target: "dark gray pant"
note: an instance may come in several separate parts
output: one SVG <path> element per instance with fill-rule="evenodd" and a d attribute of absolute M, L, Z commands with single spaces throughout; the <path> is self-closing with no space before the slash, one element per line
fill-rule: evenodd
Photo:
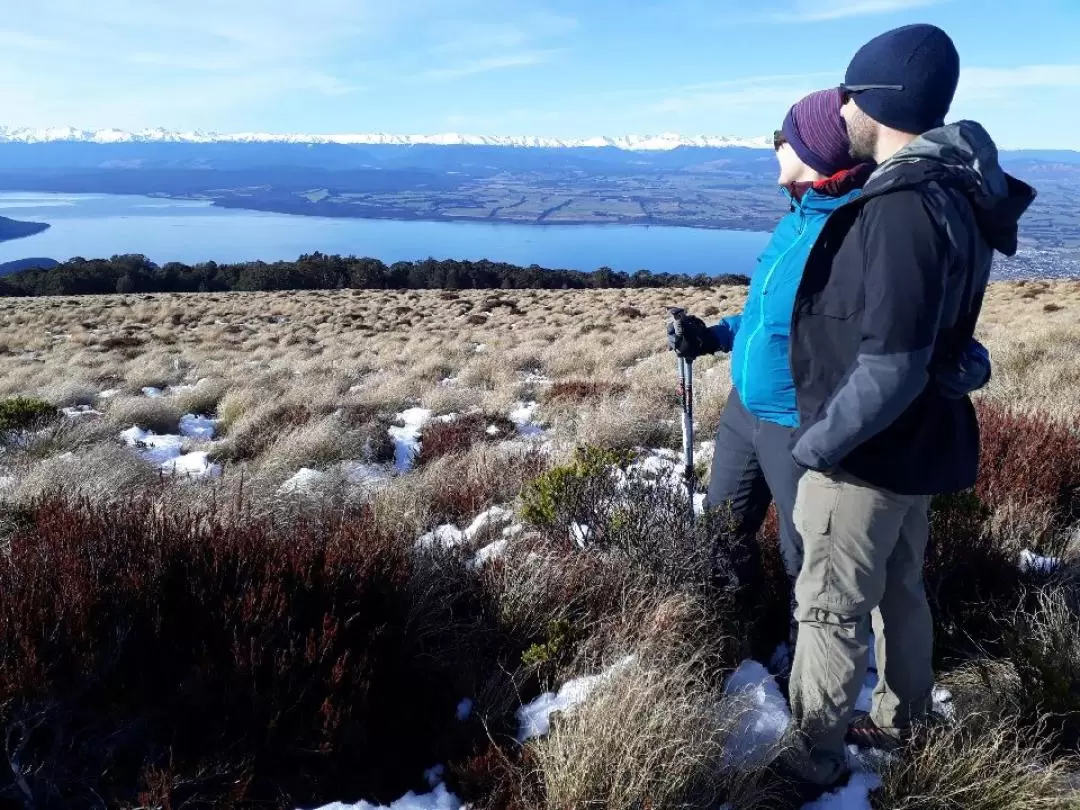
<path fill-rule="evenodd" d="M 792 583 L 798 577 L 803 561 L 803 542 L 793 523 L 793 512 L 799 481 L 804 471 L 791 457 L 794 429 L 759 419 L 745 408 L 733 387 L 717 430 L 707 502 L 709 508 L 728 506 L 734 526 L 727 540 L 737 548 L 717 549 L 718 553 L 727 552 L 735 562 L 736 573 L 742 584 L 753 585 L 762 570 L 757 534 L 766 517 L 770 502 L 775 501 L 779 518 L 780 545 L 786 571 Z"/>

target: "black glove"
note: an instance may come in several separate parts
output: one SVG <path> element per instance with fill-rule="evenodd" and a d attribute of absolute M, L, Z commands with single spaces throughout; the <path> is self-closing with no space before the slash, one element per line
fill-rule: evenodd
<path fill-rule="evenodd" d="M 705 324 L 700 318 L 690 315 L 682 315 L 677 321 L 669 321 L 667 329 L 669 349 L 673 351 L 682 359 L 692 360 L 703 355 L 714 353 L 722 349 L 720 340 L 716 333 Z"/>
<path fill-rule="evenodd" d="M 940 390 L 946 397 L 958 399 L 977 391 L 989 383 L 992 375 L 991 361 L 989 352 L 983 344 L 972 338 L 955 362 L 936 370 L 934 377 Z"/>

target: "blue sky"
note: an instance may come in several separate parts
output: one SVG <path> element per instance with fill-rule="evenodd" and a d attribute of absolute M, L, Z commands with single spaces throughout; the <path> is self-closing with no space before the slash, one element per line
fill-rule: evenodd
<path fill-rule="evenodd" d="M 0 123 L 10 126 L 149 127 L 227 131 L 432 133 L 439 132 L 567 137 L 656 133 L 760 135 L 776 129 L 788 105 L 805 92 L 838 83 L 850 56 L 864 41 L 888 28 L 915 21 L 937 23 L 954 36 L 964 71 L 952 116 L 980 119 L 1003 147 L 1080 147 L 1080 0 L 766 0 L 760 3 L 719 0 L 455 0 L 29 0 L 8 5 L 0 22 Z"/>

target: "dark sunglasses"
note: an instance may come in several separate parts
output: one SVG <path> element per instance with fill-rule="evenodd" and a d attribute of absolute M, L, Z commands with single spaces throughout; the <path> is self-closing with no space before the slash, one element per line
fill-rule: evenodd
<path fill-rule="evenodd" d="M 904 85 L 869 84 L 853 85 L 848 85 L 842 83 L 839 87 L 842 97 L 842 103 L 845 104 L 854 96 L 862 92 L 870 90 L 880 90 L 903 91 Z"/>
<path fill-rule="evenodd" d="M 775 130 L 773 136 L 773 142 L 774 150 L 777 151 L 788 141 L 781 130 Z"/>

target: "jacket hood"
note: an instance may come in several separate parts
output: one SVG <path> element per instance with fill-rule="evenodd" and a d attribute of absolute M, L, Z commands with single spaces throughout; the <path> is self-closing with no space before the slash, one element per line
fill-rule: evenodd
<path fill-rule="evenodd" d="M 971 202 L 980 230 L 987 241 L 993 248 L 1010 257 L 1017 252 L 1018 221 L 1036 197 L 1036 189 L 1003 171 L 998 160 L 998 150 L 990 136 L 980 124 L 972 121 L 959 121 L 924 133 L 879 166 L 867 183 L 867 192 L 883 192 L 899 184 L 906 186 L 932 180 L 960 189 Z"/>

